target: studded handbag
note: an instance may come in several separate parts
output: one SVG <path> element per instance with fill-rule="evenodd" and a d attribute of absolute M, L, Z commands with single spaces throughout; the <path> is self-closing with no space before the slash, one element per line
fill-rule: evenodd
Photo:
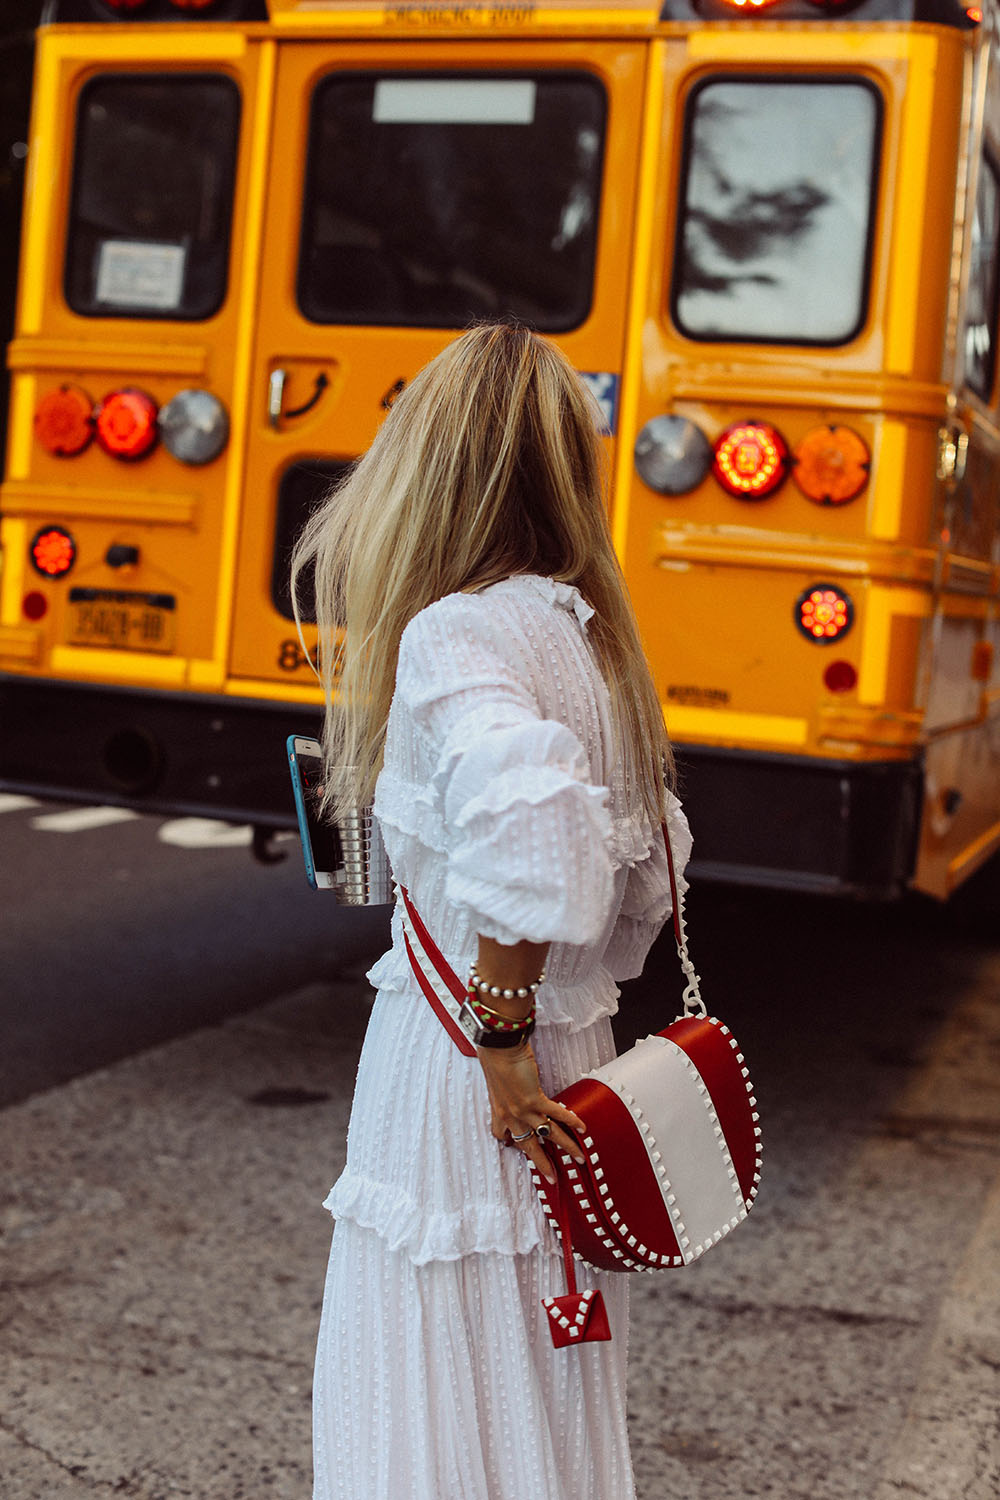
<path fill-rule="evenodd" d="M 584 1120 L 587 1129 L 576 1137 L 586 1160 L 581 1164 L 550 1144 L 546 1149 L 556 1169 L 556 1185 L 530 1167 L 544 1212 L 561 1240 L 567 1270 L 568 1294 L 545 1302 L 556 1347 L 610 1337 L 600 1292 L 577 1293 L 572 1256 L 599 1270 L 636 1272 L 683 1267 L 695 1261 L 742 1223 L 756 1200 L 761 1174 L 761 1126 L 746 1061 L 730 1029 L 707 1012 L 688 951 L 684 913 L 668 831 L 663 828 L 672 898 L 674 935 L 685 978 L 684 1013 L 660 1032 L 638 1041 L 632 1048 L 554 1095 Z M 457 1020 L 466 990 L 430 937 L 406 892 L 400 888 L 406 948 L 419 986 L 456 1043 L 467 1056 L 476 1052 Z"/>

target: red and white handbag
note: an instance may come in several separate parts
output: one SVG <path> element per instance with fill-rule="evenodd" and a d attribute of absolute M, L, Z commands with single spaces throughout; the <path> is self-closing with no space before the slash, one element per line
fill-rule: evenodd
<path fill-rule="evenodd" d="M 682 895 L 678 889 L 669 837 L 664 825 L 677 948 L 687 983 L 683 998 L 684 1013 L 662 1031 L 639 1041 L 627 1052 L 587 1074 L 554 1096 L 585 1120 L 587 1132 L 576 1137 L 586 1159 L 582 1165 L 552 1146 L 546 1147 L 558 1173 L 555 1187 L 531 1168 L 544 1211 L 562 1240 L 570 1289 L 566 1296 L 545 1301 L 556 1346 L 610 1337 L 600 1292 L 576 1293 L 570 1252 L 596 1269 L 633 1272 L 680 1267 L 697 1260 L 745 1219 L 757 1196 L 761 1169 L 761 1129 L 748 1069 L 736 1039 L 723 1023 L 707 1014 L 687 947 Z M 401 890 L 406 948 L 419 985 L 455 1042 L 468 1056 L 476 1051 L 457 1019 L 466 991 L 427 932 L 405 890 Z"/>

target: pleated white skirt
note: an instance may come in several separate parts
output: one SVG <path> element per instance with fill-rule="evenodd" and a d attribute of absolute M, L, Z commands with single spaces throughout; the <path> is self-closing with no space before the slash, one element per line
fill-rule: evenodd
<path fill-rule="evenodd" d="M 540 1299 L 565 1291 L 562 1257 L 540 1248 L 526 1254 L 481 1253 L 418 1265 L 374 1231 L 343 1220 L 335 1226 L 317 1351 L 314 1387 L 314 1500 L 634 1500 L 626 1425 L 627 1277 L 578 1270 L 579 1287 L 601 1286 L 613 1333 L 612 1341 L 554 1350 Z"/>

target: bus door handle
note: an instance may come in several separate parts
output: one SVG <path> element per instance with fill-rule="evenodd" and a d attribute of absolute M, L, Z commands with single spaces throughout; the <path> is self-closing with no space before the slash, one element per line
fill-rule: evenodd
<path fill-rule="evenodd" d="M 297 418 L 306 414 L 315 407 L 330 384 L 330 380 L 325 371 L 320 371 L 314 379 L 312 395 L 300 405 L 292 409 L 283 410 L 283 395 L 288 373 L 284 368 L 277 368 L 270 373 L 268 393 L 268 416 L 270 424 L 277 431 L 280 427 L 282 418 Z"/>
<path fill-rule="evenodd" d="M 270 426 L 275 430 L 279 429 L 281 420 L 284 388 L 287 378 L 287 371 L 283 368 L 276 368 L 270 373 L 268 388 L 268 418 Z"/>

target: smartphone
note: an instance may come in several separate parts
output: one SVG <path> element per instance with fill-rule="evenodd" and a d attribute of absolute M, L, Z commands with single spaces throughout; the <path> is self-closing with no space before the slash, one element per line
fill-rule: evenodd
<path fill-rule="evenodd" d="M 334 890 L 341 881 L 343 869 L 343 859 L 337 827 L 320 819 L 318 811 L 323 789 L 323 758 L 321 746 L 315 738 L 290 734 L 286 743 L 307 879 L 314 889 Z"/>

